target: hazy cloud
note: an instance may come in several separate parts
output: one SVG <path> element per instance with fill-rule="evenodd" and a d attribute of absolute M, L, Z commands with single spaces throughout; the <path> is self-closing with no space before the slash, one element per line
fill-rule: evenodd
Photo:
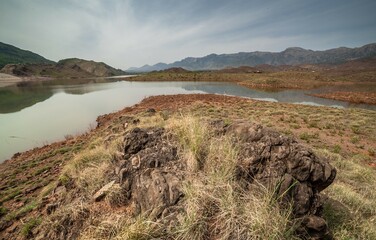
<path fill-rule="evenodd" d="M 238 0 L 233 1 L 215 0 L 132 0 L 124 1 L 106 0 L 68 0 L 64 1 L 44 0 L 25 1 L 21 0 L 1 0 L 0 5 L 0 41 L 33 51 L 55 61 L 63 58 L 74 57 L 102 61 L 119 68 L 125 68 L 160 62 L 171 62 L 190 56 L 202 56 L 212 53 L 224 53 L 261 50 L 270 51 L 280 51 L 291 46 L 300 46 L 305 48 L 321 50 L 341 46 L 354 47 L 376 41 L 376 13 L 376 1 L 370 0 L 335 0 L 331 1 L 317 0 L 313 1 L 303 0 L 258 1 Z"/>

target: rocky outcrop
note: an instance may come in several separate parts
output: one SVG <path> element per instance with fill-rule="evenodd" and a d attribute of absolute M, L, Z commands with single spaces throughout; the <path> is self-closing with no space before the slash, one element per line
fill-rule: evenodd
<path fill-rule="evenodd" d="M 127 197 L 135 207 L 135 214 L 149 212 L 154 218 L 159 217 L 164 211 L 168 213 L 170 207 L 175 206 L 182 197 L 181 184 L 184 177 L 182 170 L 184 169 L 184 164 L 178 160 L 177 151 L 177 147 L 169 142 L 170 136 L 161 128 L 142 129 L 138 128 L 134 128 L 125 136 L 124 143 L 124 160 L 119 162 L 118 173 L 120 183 L 122 187 L 127 193 Z"/>
<path fill-rule="evenodd" d="M 235 144 L 237 144 L 240 150 L 241 160 L 239 163 L 240 174 L 242 178 L 247 179 L 249 184 L 256 182 L 276 190 L 281 203 L 285 205 L 292 204 L 294 217 L 302 222 L 301 226 L 298 230 L 301 235 L 308 233 L 311 237 L 318 238 L 330 237 L 325 221 L 320 217 L 322 209 L 319 192 L 329 186 L 333 181 L 336 175 L 336 170 L 330 165 L 326 159 L 322 159 L 318 157 L 309 149 L 290 137 L 282 135 L 275 131 L 256 124 L 251 124 L 247 122 L 239 122 L 231 125 L 227 130 L 227 134 L 233 135 Z"/>
<path fill-rule="evenodd" d="M 325 220 L 321 217 L 322 203 L 319 193 L 333 182 L 337 171 L 324 159 L 318 157 L 309 149 L 290 137 L 282 135 L 275 131 L 256 124 L 251 124 L 247 122 L 238 122 L 228 126 L 217 121 L 212 125 L 216 130 L 216 134 L 226 134 L 233 137 L 233 142 L 240 150 L 240 157 L 238 165 L 238 180 L 246 182 L 247 187 L 251 189 L 259 184 L 274 189 L 281 205 L 286 206 L 292 204 L 294 220 L 301 223 L 296 233 L 305 238 L 320 239 L 331 239 Z M 146 213 L 156 219 L 166 217 L 166 214 L 172 216 L 181 210 L 180 203 L 184 201 L 181 185 L 185 177 L 185 163 L 177 156 L 177 147 L 169 141 L 174 138 L 162 128 L 154 128 L 146 129 L 134 128 L 125 135 L 124 142 L 124 158 L 118 162 L 117 172 L 120 184 L 127 194 L 128 203 L 135 205 L 135 214 Z"/>

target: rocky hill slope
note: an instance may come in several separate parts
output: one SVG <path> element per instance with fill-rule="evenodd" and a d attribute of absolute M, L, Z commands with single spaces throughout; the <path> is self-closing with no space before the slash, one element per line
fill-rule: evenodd
<path fill-rule="evenodd" d="M 85 77 L 107 77 L 127 74 L 125 72 L 119 69 L 116 69 L 102 62 L 98 62 L 74 58 L 67 59 L 61 60 L 55 64 L 9 64 L 4 67 L 0 72 L 17 76 L 26 77 L 48 77 L 57 78 L 78 77 L 76 78 Z"/>
<path fill-rule="evenodd" d="M 5 65 L 10 64 L 50 64 L 54 63 L 54 62 L 43 57 L 37 54 L 30 51 L 20 49 L 11 45 L 0 42 L 0 69 L 4 67 Z"/>
<path fill-rule="evenodd" d="M 184 59 L 170 64 L 160 63 L 152 66 L 148 65 L 138 68 L 130 68 L 129 71 L 138 72 L 146 72 L 165 69 L 175 67 L 181 67 L 188 70 L 210 70 L 221 69 L 229 67 L 250 66 L 255 66 L 263 64 L 276 65 L 288 65 L 311 64 L 337 64 L 356 59 L 375 57 L 376 55 L 376 44 L 372 43 L 358 48 L 349 48 L 343 47 L 331 49 L 323 51 L 317 51 L 309 50 L 297 47 L 288 48 L 281 52 L 243 52 L 231 54 L 211 54 L 207 56 L 198 58 L 190 57 Z"/>

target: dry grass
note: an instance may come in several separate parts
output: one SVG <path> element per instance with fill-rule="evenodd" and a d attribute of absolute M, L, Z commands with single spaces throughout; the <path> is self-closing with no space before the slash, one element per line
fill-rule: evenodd
<path fill-rule="evenodd" d="M 138 240 L 157 239 L 163 237 L 162 239 L 166 239 L 163 226 L 155 222 L 150 220 L 144 216 L 133 217 L 116 214 L 111 214 L 113 215 L 108 216 L 96 226 L 90 226 L 84 231 L 83 231 L 78 239 L 83 240 L 103 240 L 107 239 L 122 240 Z"/>
<path fill-rule="evenodd" d="M 122 136 L 118 136 L 109 143 L 104 144 L 105 141 L 99 137 L 90 143 L 88 148 L 83 150 L 77 154 L 65 165 L 59 178 L 62 183 L 72 180 L 77 188 L 87 195 L 91 195 L 101 187 L 108 182 L 108 173 L 113 171 L 113 156 L 121 151 L 122 141 Z"/>
<path fill-rule="evenodd" d="M 107 174 L 110 169 L 111 164 L 112 156 L 109 150 L 102 147 L 96 147 L 96 148 L 87 150 L 82 152 L 75 156 L 73 160 L 67 164 L 63 170 L 62 176 L 67 177 L 73 180 L 78 189 L 82 191 L 85 195 L 90 196 L 102 186 L 107 183 Z"/>
<path fill-rule="evenodd" d="M 376 239 L 376 179 L 375 170 L 369 167 L 364 164 L 365 156 L 356 156 L 345 158 L 337 154 L 324 150 L 319 153 L 330 159 L 330 162 L 337 168 L 338 172 L 336 180 L 328 189 L 324 191 L 327 195 L 329 199 L 324 208 L 324 214 L 333 233 L 336 239 Z"/>
<path fill-rule="evenodd" d="M 186 211 L 173 233 L 174 238 L 180 239 L 276 239 L 293 238 L 291 228 L 290 215 L 291 211 L 287 209 L 280 209 L 276 202 L 273 192 L 259 186 L 258 191 L 250 191 L 242 188 L 236 180 L 236 171 L 238 152 L 228 137 L 215 137 L 209 126 L 198 119 L 193 117 L 182 117 L 174 120 L 180 124 L 175 124 L 172 130 L 177 132 L 186 156 L 188 162 L 197 161 L 195 165 L 201 166 L 189 176 L 184 188 Z"/>
<path fill-rule="evenodd" d="M 189 170 L 194 171 L 201 169 L 204 165 L 205 158 L 207 154 L 208 150 L 208 140 L 211 134 L 209 130 L 209 126 L 205 122 L 201 121 L 201 122 L 191 116 L 185 117 L 177 117 L 170 119 L 167 128 L 171 129 L 176 135 L 181 145 L 181 149 L 184 153 L 187 160 L 187 166 Z"/>
<path fill-rule="evenodd" d="M 76 239 L 80 232 L 82 227 L 89 216 L 89 208 L 88 204 L 82 201 L 76 201 L 62 207 L 58 209 L 50 216 L 46 219 L 44 219 L 39 229 L 46 234 L 45 239 Z"/>
<path fill-rule="evenodd" d="M 179 239 L 278 239 L 294 239 L 292 226 L 290 220 L 290 215 L 291 211 L 288 209 L 281 209 L 276 202 L 273 192 L 261 187 L 256 192 L 245 191 L 241 191 L 239 186 L 234 182 L 222 183 L 213 183 L 210 178 L 207 182 L 200 180 L 189 184 L 185 187 L 186 205 L 186 212 L 176 231 L 176 238 Z"/>

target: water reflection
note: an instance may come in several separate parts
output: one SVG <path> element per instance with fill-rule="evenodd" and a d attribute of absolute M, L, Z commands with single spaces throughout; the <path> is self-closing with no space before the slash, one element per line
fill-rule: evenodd
<path fill-rule="evenodd" d="M 30 107 L 39 102 L 45 101 L 56 93 L 63 92 L 70 94 L 80 95 L 96 91 L 98 91 L 113 88 L 107 84 L 99 84 L 113 82 L 116 80 L 98 79 L 59 79 L 61 80 L 26 82 L 22 82 L 16 85 L 0 88 L 0 113 L 8 113 L 17 112 L 25 108 Z"/>
<path fill-rule="evenodd" d="M 5 88 L 0 88 L 0 113 L 10 113 L 19 111 L 23 109 L 31 106 L 39 102 L 41 102 L 49 98 L 53 95 L 53 92 L 43 88 L 37 89 L 31 89 L 28 87 L 9 87 Z"/>
<path fill-rule="evenodd" d="M 357 104 L 334 100 L 321 98 L 316 97 L 307 95 L 313 93 L 320 93 L 332 91 L 345 91 L 344 88 L 329 87 L 312 90 L 290 90 L 268 91 L 259 90 L 251 89 L 240 86 L 234 84 L 230 85 L 222 84 L 218 83 L 217 85 L 190 85 L 185 87 L 186 90 L 199 90 L 203 91 L 207 93 L 212 93 L 232 95 L 252 98 L 253 99 L 268 101 L 292 103 L 309 105 L 320 106 L 327 106 L 339 108 L 359 108 L 372 110 L 376 110 L 376 106 L 367 104 Z"/>
<path fill-rule="evenodd" d="M 127 88 L 137 88 L 141 86 L 144 89 L 153 89 L 170 87 L 181 88 L 187 91 L 200 91 L 200 92 L 248 97 L 253 99 L 277 102 L 284 102 L 320 106 L 327 106 L 343 108 L 360 108 L 376 110 L 376 106 L 365 104 L 356 104 L 310 96 L 307 94 L 349 90 L 344 86 L 334 86 L 305 91 L 301 90 L 282 90 L 274 91 L 254 90 L 233 84 L 225 83 L 195 82 L 122 82 L 127 84 Z M 63 92 L 68 94 L 77 95 L 81 95 L 93 92 L 109 90 L 117 86 L 116 83 L 117 79 L 94 78 L 96 79 L 62 79 L 51 81 L 28 82 L 20 84 L 22 86 L 13 86 L 0 88 L 0 113 L 8 113 L 17 112 L 25 108 L 30 107 L 39 102 L 45 101 L 55 94 Z M 352 85 L 351 87 L 359 90 L 376 91 L 375 86 L 368 86 L 364 85 Z M 157 92 L 151 95 L 163 94 L 163 92 Z"/>

